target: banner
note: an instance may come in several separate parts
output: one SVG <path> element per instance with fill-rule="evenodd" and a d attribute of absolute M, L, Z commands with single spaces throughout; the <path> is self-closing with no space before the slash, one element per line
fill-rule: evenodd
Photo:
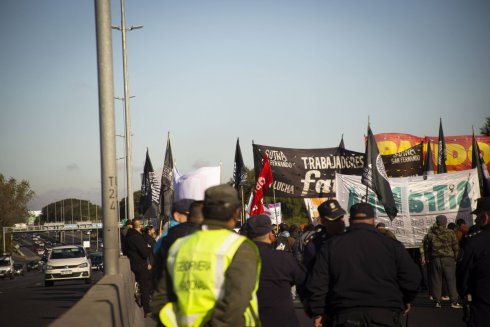
<path fill-rule="evenodd" d="M 431 136 L 419 137 L 408 134 L 394 133 L 383 133 L 374 135 L 381 155 L 393 154 L 405 150 L 424 141 L 424 156 L 427 148 L 427 141 L 431 140 L 432 153 L 438 154 L 438 136 Z M 446 162 L 447 172 L 467 170 L 472 168 L 471 162 L 472 154 L 472 135 L 465 135 L 461 136 L 445 136 L 446 153 L 447 157 Z M 488 170 L 490 171 L 490 136 L 475 136 L 480 150 L 482 152 L 483 158 Z"/>
<path fill-rule="evenodd" d="M 385 223 L 386 225 L 406 247 L 418 247 L 422 239 L 430 227 L 434 224 L 436 216 L 442 214 L 448 216 L 448 223 L 460 218 L 465 219 L 468 225 L 473 225 L 472 210 L 476 208 L 476 201 L 480 196 L 477 169 L 427 176 L 425 181 L 423 176 L 391 178 L 389 180 L 398 211 L 397 217 L 391 222 L 373 192 L 369 192 L 368 203 L 374 206 L 377 217 L 376 221 Z M 360 202 L 366 196 L 366 187 L 362 184 L 360 176 L 336 174 L 337 199 L 342 207 L 348 212 L 352 205 Z"/>
<path fill-rule="evenodd" d="M 220 166 L 216 167 L 202 167 L 190 173 L 183 175 L 178 171 L 176 167 L 173 168 L 173 177 L 175 201 L 182 199 L 204 200 L 204 193 L 207 188 L 221 184 L 220 183 Z"/>
<path fill-rule="evenodd" d="M 386 174 L 390 177 L 405 177 L 423 175 L 423 142 L 410 148 L 400 152 L 394 154 L 388 155 L 382 155 L 382 159 L 385 167 Z"/>
<path fill-rule="evenodd" d="M 354 174 L 361 175 L 363 166 L 363 153 L 338 148 L 310 149 L 298 149 L 284 148 L 253 144 L 254 162 L 255 175 L 258 176 L 262 167 L 261 159 L 264 153 L 268 156 L 273 175 L 274 182 L 272 186 L 274 189 L 277 197 L 288 197 L 311 198 L 333 196 L 335 195 L 335 172 L 339 172 L 345 174 Z M 272 190 L 268 190 L 267 195 L 272 195 Z"/>
<path fill-rule="evenodd" d="M 278 225 L 282 223 L 281 203 L 277 203 L 273 204 L 270 204 L 264 205 L 264 214 L 268 216 L 271 220 L 272 224 Z"/>

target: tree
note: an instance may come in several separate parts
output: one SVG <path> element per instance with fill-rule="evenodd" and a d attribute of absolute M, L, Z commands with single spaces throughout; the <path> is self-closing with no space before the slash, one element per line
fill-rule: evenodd
<path fill-rule="evenodd" d="M 0 173 L 0 227 L 7 227 L 17 223 L 25 222 L 25 220 L 28 216 L 28 212 L 27 203 L 31 200 L 35 193 L 31 190 L 28 182 L 24 180 L 20 182 L 13 178 L 7 179 Z"/>
<path fill-rule="evenodd" d="M 41 222 L 63 222 L 67 223 L 81 221 L 91 221 L 102 220 L 102 211 L 101 207 L 88 201 L 74 198 L 69 198 L 50 203 L 42 208 Z"/>
<path fill-rule="evenodd" d="M 481 134 L 486 136 L 490 136 L 490 117 L 487 117 L 486 120 L 485 125 L 480 128 L 480 132 Z"/>

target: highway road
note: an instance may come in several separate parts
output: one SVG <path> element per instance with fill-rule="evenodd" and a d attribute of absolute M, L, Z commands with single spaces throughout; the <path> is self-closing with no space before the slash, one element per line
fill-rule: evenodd
<path fill-rule="evenodd" d="M 52 287 L 44 287 L 43 272 L 31 271 L 22 276 L 18 276 L 12 280 L 0 280 L 0 326 L 47 326 L 79 301 L 92 285 L 85 285 L 83 281 L 66 281 L 57 283 Z M 93 278 L 93 284 L 102 277 L 102 272 L 95 272 Z"/>

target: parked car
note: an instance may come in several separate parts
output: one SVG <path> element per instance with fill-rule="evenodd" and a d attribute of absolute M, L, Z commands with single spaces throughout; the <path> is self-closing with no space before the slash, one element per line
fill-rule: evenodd
<path fill-rule="evenodd" d="M 41 270 L 41 266 L 39 262 L 40 261 L 31 261 L 26 264 L 27 271 L 37 270 Z"/>
<path fill-rule="evenodd" d="M 103 266 L 104 268 L 103 261 L 103 254 L 98 252 L 97 252 L 89 254 L 89 257 L 91 261 L 92 266 L 92 270 L 98 270 L 103 271 Z"/>
<path fill-rule="evenodd" d="M 14 261 L 11 256 L 6 255 L 8 256 L 4 256 L 0 257 L 0 278 L 3 279 L 8 278 L 13 279 L 14 277 L 14 269 L 13 264 L 14 266 Z"/>
<path fill-rule="evenodd" d="M 20 276 L 24 276 L 25 272 L 24 265 L 22 264 L 14 264 L 13 267 L 14 271 L 14 275 Z"/>
<path fill-rule="evenodd" d="M 53 247 L 45 265 L 44 274 L 45 286 L 53 286 L 54 281 L 71 280 L 75 279 L 84 280 L 87 284 L 91 283 L 91 263 L 84 248 L 80 246 L 70 245 L 61 246 Z"/>

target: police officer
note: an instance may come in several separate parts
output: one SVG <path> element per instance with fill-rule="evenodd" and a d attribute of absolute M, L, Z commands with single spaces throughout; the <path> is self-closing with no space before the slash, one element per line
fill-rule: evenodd
<path fill-rule="evenodd" d="M 152 304 L 152 310 L 166 327 L 179 326 L 254 326 L 259 325 L 256 293 L 258 286 L 260 267 L 260 259 L 257 247 L 248 239 L 233 232 L 240 210 L 240 203 L 236 191 L 232 186 L 224 184 L 208 188 L 205 192 L 203 211 L 204 218 L 202 229 L 186 237 L 177 239 L 169 250 L 164 276 L 160 279 Z"/>
<path fill-rule="evenodd" d="M 475 233 L 469 234 L 465 243 L 461 260 L 458 264 L 457 271 L 457 277 L 458 291 L 462 297 L 471 297 L 469 316 L 466 320 L 469 327 L 473 327 L 488 326 L 490 319 L 490 197 L 484 197 L 477 200 L 477 208 L 472 213 L 477 215 L 476 223 L 479 227 Z"/>
<path fill-rule="evenodd" d="M 401 326 L 401 313 L 408 313 L 411 307 L 410 303 L 415 299 L 420 281 L 420 274 L 417 266 L 410 257 L 402 244 L 377 232 L 375 225 L 375 217 L 373 208 L 368 203 L 359 203 L 352 206 L 350 210 L 350 225 L 346 232 L 331 238 L 325 243 L 316 259 L 312 274 L 308 279 L 306 287 L 312 294 L 310 298 L 310 305 L 313 315 L 314 326 Z"/>
<path fill-rule="evenodd" d="M 295 285 L 300 289 L 306 278 L 306 274 L 304 269 L 289 251 L 275 250 L 272 245 L 275 239 L 270 218 L 265 215 L 257 215 L 249 218 L 241 230 L 247 237 L 251 238 L 258 247 L 262 263 L 260 275 L 259 288 L 257 294 L 259 309 L 259 316 L 263 327 L 273 327 L 277 326 L 288 327 L 299 327 L 300 324 L 294 310 L 294 306 L 291 294 L 291 286 Z"/>
<path fill-rule="evenodd" d="M 303 257 L 303 263 L 309 273 L 311 272 L 315 259 L 317 253 L 325 242 L 334 235 L 343 233 L 345 228 L 345 223 L 343 218 L 346 212 L 336 200 L 327 200 L 320 205 L 317 209 L 319 213 L 320 223 L 315 232 L 310 239 L 306 239 L 305 241 Z"/>

